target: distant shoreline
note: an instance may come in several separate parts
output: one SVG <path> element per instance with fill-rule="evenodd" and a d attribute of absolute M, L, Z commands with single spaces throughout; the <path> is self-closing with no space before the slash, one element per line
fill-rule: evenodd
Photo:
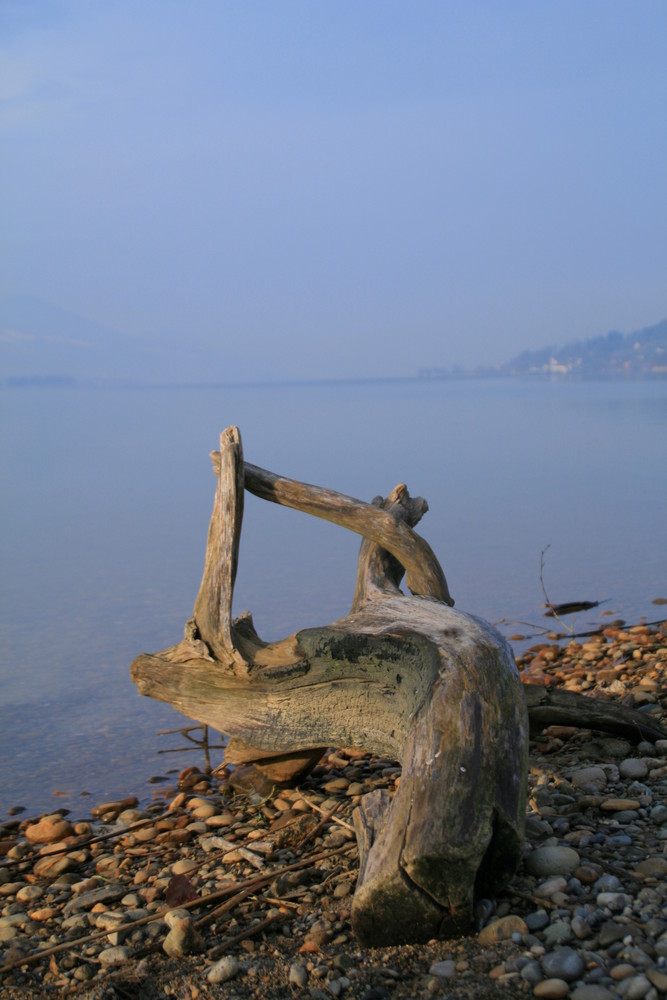
<path fill-rule="evenodd" d="M 445 382 L 506 381 L 554 383 L 614 383 L 621 384 L 645 382 L 655 383 L 667 380 L 667 367 L 653 373 L 647 372 L 615 375 L 600 373 L 510 373 L 493 370 L 486 370 L 456 373 L 432 369 L 421 369 L 417 374 L 402 376 L 374 376 L 261 380 L 174 382 L 139 382 L 128 380 L 103 381 L 92 378 L 78 378 L 71 376 L 9 376 L 0 381 L 0 390 L 43 389 L 111 390 L 126 389 L 140 390 L 161 389 L 264 388 L 374 384 L 400 384 Z"/>

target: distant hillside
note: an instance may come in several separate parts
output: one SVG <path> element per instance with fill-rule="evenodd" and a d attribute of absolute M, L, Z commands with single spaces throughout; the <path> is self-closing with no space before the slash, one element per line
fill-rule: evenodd
<path fill-rule="evenodd" d="M 579 379 L 613 379 L 636 380 L 667 378 L 667 318 L 656 325 L 633 333 L 625 334 L 615 331 L 583 341 L 571 342 L 562 347 L 551 346 L 535 350 L 526 350 L 505 364 L 493 367 L 487 366 L 466 370 L 458 366 L 451 369 L 427 368 L 418 371 L 421 378 L 513 377 Z"/>
<path fill-rule="evenodd" d="M 615 331 L 583 341 L 572 342 L 562 347 L 550 347 L 533 351 L 525 351 L 498 369 L 499 374 L 513 376 L 560 376 L 573 378 L 638 379 L 667 378 L 667 319 L 656 325 L 634 333 L 625 334 Z"/>
<path fill-rule="evenodd" d="M 15 295 L 0 300 L 0 387 L 31 387 L 42 388 L 78 385 L 108 386 L 198 384 L 229 379 L 232 371 L 236 379 L 250 378 L 261 371 L 255 359 L 246 357 L 231 335 L 221 336 L 219 344 L 203 349 L 190 339 L 164 333 L 150 337 L 133 337 L 36 297 Z"/>
<path fill-rule="evenodd" d="M 102 324 L 90 320 L 38 298 L 26 296 L 12 296 L 0 301 L 0 383 L 9 386 L 53 387 L 80 384 L 115 384 L 139 381 L 149 367 L 145 349 L 142 344 Z"/>

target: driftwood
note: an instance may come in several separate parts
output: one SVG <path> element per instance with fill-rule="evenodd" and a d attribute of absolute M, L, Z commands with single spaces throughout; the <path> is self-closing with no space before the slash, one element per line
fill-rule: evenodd
<path fill-rule="evenodd" d="M 641 712 L 617 703 L 587 696 L 547 685 L 525 684 L 523 690 L 529 714 L 531 736 L 538 733 L 545 727 L 553 725 L 574 726 L 602 731 L 623 737 L 634 743 L 646 740 L 653 742 L 667 738 L 667 731 L 656 722 Z"/>
<path fill-rule="evenodd" d="M 370 504 L 321 488 L 289 480 L 244 462 L 240 434 L 233 426 L 220 435 L 220 451 L 211 453 L 217 482 L 201 586 L 182 642 L 156 655 L 141 655 L 132 663 L 132 676 L 141 693 L 169 702 L 185 714 L 230 736 L 224 757 L 229 763 L 254 761 L 274 781 L 298 780 L 330 746 L 357 747 L 401 761 L 403 777 L 392 800 L 385 791 L 364 796 L 354 818 L 360 850 L 360 871 L 352 909 L 352 923 L 361 943 L 373 945 L 419 941 L 463 933 L 470 927 L 475 896 L 492 894 L 506 884 L 523 857 L 528 727 L 526 700 L 511 650 L 502 637 L 486 622 L 454 609 L 444 573 L 429 546 L 413 529 L 428 508 L 422 498 L 411 498 L 404 484 Z M 262 498 L 324 518 L 362 535 L 353 603 L 349 615 L 329 626 L 305 629 L 278 642 L 266 643 L 258 637 L 249 614 L 232 621 L 232 601 L 242 521 L 244 489 Z M 540 725 L 572 720 L 578 709 L 552 703 L 531 693 Z M 411 597 L 398 590 L 404 573 Z"/>
<path fill-rule="evenodd" d="M 469 928 L 475 892 L 499 889 L 516 869 L 522 855 L 526 784 L 527 719 L 518 672 L 508 645 L 488 624 L 454 610 L 444 574 L 429 545 L 412 530 L 427 508 L 424 500 L 411 498 L 403 485 L 371 504 L 283 478 L 244 462 L 238 429 L 230 428 L 221 435 L 220 452 L 212 455 L 218 480 L 201 587 L 182 643 L 155 656 L 139 656 L 132 665 L 132 675 L 141 692 L 170 702 L 187 715 L 232 736 L 226 752 L 227 761 L 255 760 L 271 774 L 294 778 L 312 764 L 327 746 L 360 747 L 402 762 L 402 780 L 392 802 L 374 794 L 363 799 L 355 820 L 361 848 L 361 870 L 353 904 L 353 926 L 365 943 L 412 941 L 455 934 Z M 261 641 L 248 614 L 232 623 L 231 612 L 245 488 L 263 498 L 327 519 L 363 535 L 352 612 L 328 627 L 307 629 L 274 644 Z M 411 597 L 404 596 L 397 587 L 405 570 Z"/>

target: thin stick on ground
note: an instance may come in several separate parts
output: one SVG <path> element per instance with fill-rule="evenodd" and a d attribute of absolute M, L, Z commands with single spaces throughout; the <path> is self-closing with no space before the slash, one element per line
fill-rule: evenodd
<path fill-rule="evenodd" d="M 302 848 L 307 843 L 315 838 L 332 819 L 334 817 L 334 813 L 340 808 L 341 803 L 337 803 L 331 811 L 324 813 L 320 821 L 309 831 L 303 836 L 298 845 L 298 849 Z"/>
<path fill-rule="evenodd" d="M 317 812 L 321 815 L 326 815 L 326 811 L 316 803 L 309 798 L 305 793 L 299 792 L 299 796 L 309 805 L 311 809 Z M 329 817 L 331 821 L 354 834 L 354 827 L 345 821 L 339 818 L 331 813 Z"/>

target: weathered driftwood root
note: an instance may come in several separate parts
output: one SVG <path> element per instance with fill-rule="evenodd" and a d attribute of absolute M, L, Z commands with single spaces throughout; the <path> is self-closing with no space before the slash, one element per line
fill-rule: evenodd
<path fill-rule="evenodd" d="M 522 687 L 512 653 L 502 637 L 484 621 L 454 610 L 444 574 L 430 547 L 413 529 L 427 509 L 425 500 L 411 497 L 403 484 L 371 504 L 281 477 L 245 463 L 238 429 L 229 427 L 220 437 L 220 452 L 211 455 L 218 481 L 209 531 L 202 584 L 182 642 L 156 655 L 140 655 L 132 664 L 132 676 L 141 693 L 167 701 L 188 716 L 231 736 L 226 752 L 227 762 L 253 761 L 275 781 L 295 779 L 309 769 L 327 746 L 356 747 L 388 756 L 402 763 L 401 783 L 393 799 L 377 792 L 363 798 L 354 820 L 360 847 L 360 875 L 352 906 L 353 927 L 365 944 L 401 943 L 459 934 L 470 926 L 475 893 L 492 893 L 508 881 L 522 857 L 525 810 L 528 719 Z M 363 535 L 351 613 L 329 626 L 303 630 L 277 643 L 262 642 L 248 614 L 232 622 L 232 601 L 242 519 L 244 488 L 263 498 L 324 518 Z M 532 694 L 538 725 L 571 720 L 569 705 Z M 412 597 L 398 590 L 404 572 Z"/>
<path fill-rule="evenodd" d="M 391 802 L 373 795 L 363 801 L 356 820 L 363 861 L 353 905 L 353 926 L 362 941 L 374 944 L 420 940 L 459 933 L 470 925 L 475 892 L 496 889 L 511 875 L 521 859 L 525 808 L 527 721 L 518 673 L 508 646 L 488 624 L 454 610 L 443 571 L 427 543 L 412 530 L 428 507 L 423 499 L 412 499 L 403 485 L 370 504 L 278 476 L 244 463 L 239 432 L 232 427 L 221 435 L 220 452 L 212 455 L 218 482 L 209 532 L 203 580 L 183 642 L 155 656 L 139 656 L 132 665 L 132 675 L 141 692 L 172 703 L 184 713 L 231 736 L 227 760 L 256 760 L 266 772 L 291 777 L 312 765 L 325 745 L 360 747 L 402 762 L 401 786 Z M 304 630 L 278 643 L 264 643 L 256 634 L 250 616 L 231 621 L 232 594 L 238 556 L 244 487 L 265 498 L 327 519 L 363 535 L 353 607 L 349 615 L 327 627 Z M 411 597 L 397 589 L 405 569 Z"/>
<path fill-rule="evenodd" d="M 502 886 L 521 859 L 525 802 L 525 755 L 527 728 L 520 682 L 509 651 L 490 627 L 431 599 L 391 597 L 326 628 L 306 629 L 293 637 L 294 663 L 259 670 L 246 681 L 199 655 L 185 643 L 156 657 L 142 656 L 133 663 L 133 676 L 141 691 L 171 702 L 188 716 L 199 719 L 264 752 L 311 750 L 314 745 L 361 747 L 403 762 L 402 780 L 392 802 L 362 804 L 360 824 L 373 829 L 364 839 L 362 869 L 353 904 L 353 925 L 361 940 L 368 943 L 411 941 L 455 934 L 469 927 L 475 889 L 488 893 Z"/>

